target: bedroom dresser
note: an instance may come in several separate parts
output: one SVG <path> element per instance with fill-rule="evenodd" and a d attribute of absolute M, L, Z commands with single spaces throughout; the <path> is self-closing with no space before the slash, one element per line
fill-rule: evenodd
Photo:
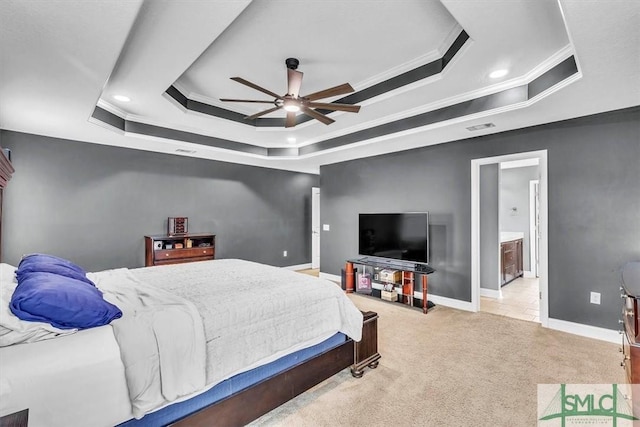
<path fill-rule="evenodd" d="M 215 259 L 215 235 L 208 233 L 188 233 L 190 234 L 168 235 L 155 235 L 145 236 L 145 267 L 159 265 L 174 264 Z"/>
<path fill-rule="evenodd" d="M 640 384 L 640 314 L 639 310 L 640 300 L 640 261 L 626 263 L 622 270 L 622 286 L 620 287 L 623 304 L 622 315 L 620 322 L 623 326 L 623 330 L 619 331 L 622 335 L 622 346 L 619 351 L 623 353 L 623 359 L 620 364 L 625 370 L 627 382 L 631 384 Z"/>

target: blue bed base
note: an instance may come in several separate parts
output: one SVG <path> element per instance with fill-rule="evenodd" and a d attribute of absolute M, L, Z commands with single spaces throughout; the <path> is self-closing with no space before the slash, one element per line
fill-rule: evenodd
<path fill-rule="evenodd" d="M 338 333 L 318 344 L 283 357 L 266 365 L 238 374 L 218 384 L 207 391 L 183 402 L 175 403 L 155 412 L 149 413 L 139 420 L 132 419 L 116 426 L 118 427 L 155 427 L 167 425 L 195 412 L 204 407 L 217 402 L 290 368 L 306 361 L 317 355 L 341 345 L 347 338 L 344 334 Z"/>

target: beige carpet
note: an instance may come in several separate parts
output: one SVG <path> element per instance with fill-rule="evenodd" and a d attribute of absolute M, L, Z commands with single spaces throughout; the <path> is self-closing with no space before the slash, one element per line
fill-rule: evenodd
<path fill-rule="evenodd" d="M 617 345 L 542 328 L 539 324 L 483 313 L 470 313 L 439 306 L 424 315 L 419 311 L 365 296 L 353 295 L 352 300 L 362 310 L 378 311 L 379 352 L 383 356 L 376 370 L 367 369 L 362 379 L 355 379 L 345 370 L 255 421 L 253 426 L 536 426 L 537 410 L 537 383 L 624 383 L 624 373 L 620 365 L 621 358 Z"/>

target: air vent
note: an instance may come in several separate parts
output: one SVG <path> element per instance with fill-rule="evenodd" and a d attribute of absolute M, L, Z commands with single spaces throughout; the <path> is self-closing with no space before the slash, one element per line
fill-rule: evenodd
<path fill-rule="evenodd" d="M 196 150 L 192 150 L 184 149 L 178 148 L 180 149 L 176 149 L 176 152 L 188 154 L 191 154 L 196 153 Z"/>
<path fill-rule="evenodd" d="M 495 124 L 491 123 L 484 123 L 486 124 L 474 125 L 476 126 L 467 127 L 467 130 L 471 131 L 475 131 L 493 127 L 495 127 Z"/>

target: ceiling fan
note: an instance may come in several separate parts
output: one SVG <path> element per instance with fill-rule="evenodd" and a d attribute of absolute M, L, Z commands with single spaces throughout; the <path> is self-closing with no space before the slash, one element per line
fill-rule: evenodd
<path fill-rule="evenodd" d="M 296 112 L 301 112 L 327 125 L 336 121 L 315 109 L 320 109 L 358 113 L 361 106 L 347 104 L 315 102 L 320 99 L 354 92 L 352 86 L 347 83 L 323 90 L 304 96 L 299 95 L 302 81 L 303 73 L 297 70 L 300 61 L 294 57 L 286 59 L 288 87 L 287 94 L 281 96 L 244 79 L 240 77 L 232 77 L 231 79 L 273 97 L 273 101 L 263 100 L 219 99 L 224 102 L 237 102 L 274 104 L 274 107 L 246 117 L 246 119 L 251 120 L 281 109 L 286 110 L 285 127 L 294 127 L 296 123 Z"/>

